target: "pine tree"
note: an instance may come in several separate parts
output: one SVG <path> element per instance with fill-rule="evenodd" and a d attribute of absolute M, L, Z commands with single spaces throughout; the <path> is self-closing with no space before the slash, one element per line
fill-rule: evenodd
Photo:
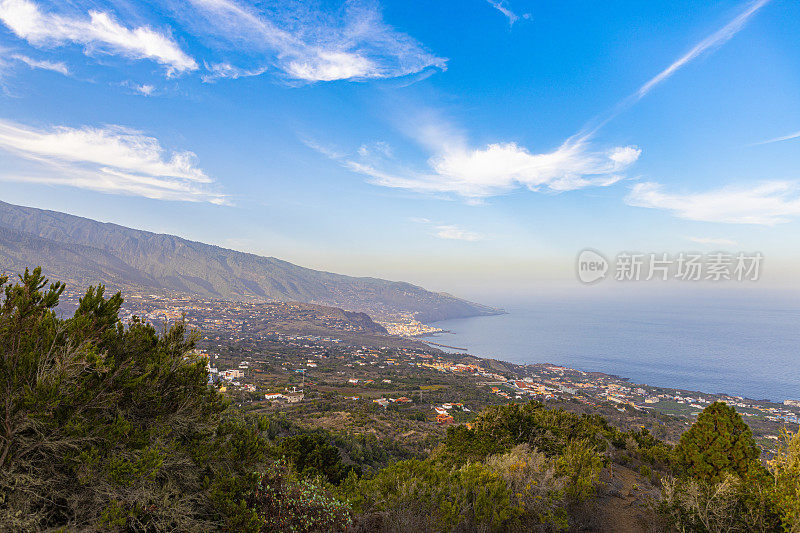
<path fill-rule="evenodd" d="M 7 276 L 0 276 L 0 532 L 54 530 L 91 531 L 341 531 L 347 524 L 349 511 L 313 482 L 298 479 L 273 454 L 273 445 L 264 435 L 267 420 L 244 417 L 209 384 L 205 364 L 191 355 L 194 339 L 179 322 L 159 335 L 155 328 L 136 319 L 124 326 L 118 315 L 123 300 L 119 292 L 106 299 L 103 286 L 88 288 L 73 317 L 61 320 L 54 312 L 65 285 L 48 283 L 39 268 L 21 275 L 18 283 L 10 284 Z"/>
<path fill-rule="evenodd" d="M 734 408 L 722 402 L 716 402 L 705 408 L 691 428 L 683 434 L 675 451 L 677 467 L 683 473 L 698 480 L 712 482 L 719 482 L 728 474 L 735 474 L 741 478 L 745 478 L 756 471 L 763 469 L 758 461 L 760 455 L 760 451 L 753 439 L 751 430 Z"/>

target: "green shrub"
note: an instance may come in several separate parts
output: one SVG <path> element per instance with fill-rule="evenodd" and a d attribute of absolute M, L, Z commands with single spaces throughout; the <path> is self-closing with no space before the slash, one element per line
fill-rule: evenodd
<path fill-rule="evenodd" d="M 680 531 L 719 532 L 771 532 L 780 530 L 782 516 L 784 521 L 784 527 L 788 532 L 786 517 L 781 504 L 779 473 L 789 472 L 782 467 L 774 468 L 775 476 L 770 475 L 759 460 L 760 452 L 752 438 L 750 429 L 732 407 L 718 401 L 706 408 L 691 428 L 684 433 L 675 451 L 675 463 L 681 478 L 664 480 L 660 510 L 670 523 Z M 800 477 L 796 472 L 785 477 L 789 487 L 800 483 Z M 790 507 L 798 490 L 789 488 L 787 501 Z M 791 461 L 777 460 L 784 465 L 790 465 Z"/>
<path fill-rule="evenodd" d="M 330 483 L 337 484 L 348 475 L 349 471 L 355 468 L 351 466 L 345 466 L 342 461 L 339 450 L 330 443 L 329 439 L 320 434 L 300 434 L 284 438 L 278 445 L 277 452 L 294 466 L 298 473 L 307 477 L 315 477 L 320 476 Z"/>
<path fill-rule="evenodd" d="M 704 533 L 720 532 L 765 533 L 780 531 L 780 522 L 774 506 L 774 498 L 771 485 L 760 480 L 743 480 L 732 474 L 727 474 L 720 482 L 703 481 L 695 479 L 665 479 L 659 504 L 659 511 L 676 530 L 681 531 Z"/>
<path fill-rule="evenodd" d="M 722 481 L 729 473 L 741 477 L 747 476 L 751 469 L 763 468 L 759 461 L 760 451 L 753 440 L 751 431 L 734 408 L 726 405 L 722 402 L 716 402 L 705 408 L 691 428 L 683 434 L 675 450 L 676 465 L 681 473 L 702 481 L 717 482 Z"/>
<path fill-rule="evenodd" d="M 775 504 L 780 514 L 784 530 L 792 533 L 800 531 L 800 431 L 792 434 L 784 430 L 782 445 L 769 465 L 775 479 Z"/>
<path fill-rule="evenodd" d="M 505 452 L 520 444 L 526 444 L 551 456 L 560 455 L 569 443 L 579 439 L 594 450 L 600 451 L 607 449 L 607 443 L 616 432 L 600 415 L 579 415 L 559 409 L 549 409 L 540 402 L 531 402 L 527 404 L 510 404 L 488 407 L 477 416 L 472 423 L 472 429 L 468 429 L 464 426 L 449 427 L 444 443 L 444 447 L 439 451 L 441 459 L 456 463 L 463 463 L 469 460 L 480 460 L 489 455 Z"/>
<path fill-rule="evenodd" d="M 351 476 L 341 484 L 338 493 L 351 504 L 364 528 L 374 531 L 392 531 L 415 530 L 448 531 L 480 530 L 485 531 L 558 531 L 569 528 L 568 508 L 586 501 L 595 495 L 603 460 L 588 441 L 573 441 L 564 446 L 563 454 L 553 457 L 532 449 L 526 444 L 518 445 L 504 453 L 490 455 L 483 460 L 457 464 L 441 460 L 441 450 L 425 460 L 400 461 L 382 470 L 373 477 L 359 480 Z M 377 517 L 383 517 L 380 524 L 368 522 Z"/>
<path fill-rule="evenodd" d="M 0 493 L 0 531 L 66 530 L 185 531 L 282 531 L 344 530 L 349 520 L 349 511 L 316 485 L 294 478 L 286 467 L 275 462 L 266 419 L 243 418 L 209 385 L 205 363 L 192 356 L 193 341 L 181 322 L 159 334 L 153 327 L 135 319 L 125 327 L 117 316 L 123 299 L 119 293 L 105 299 L 103 286 L 88 289 L 73 317 L 60 320 L 54 313 L 64 286 L 59 283 L 48 285 L 39 268 L 21 275 L 17 285 L 0 276 L 4 296 L 0 308 L 0 399 Z"/>
<path fill-rule="evenodd" d="M 603 464 L 603 460 L 593 449 L 589 441 L 571 441 L 566 447 L 562 456 L 557 459 L 557 473 L 566 479 L 566 494 L 569 501 L 578 503 L 586 501 L 595 495 L 595 490 Z"/>

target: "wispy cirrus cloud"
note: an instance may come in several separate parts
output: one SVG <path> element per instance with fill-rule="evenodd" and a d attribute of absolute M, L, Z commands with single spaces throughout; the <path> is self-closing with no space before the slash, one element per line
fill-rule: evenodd
<path fill-rule="evenodd" d="M 409 221 L 425 226 L 431 230 L 431 235 L 441 239 L 449 240 L 474 241 L 482 240 L 484 236 L 475 232 L 466 230 L 454 224 L 447 224 L 439 222 L 435 222 L 427 218 L 421 217 L 411 217 Z"/>
<path fill-rule="evenodd" d="M 604 126 L 620 114 L 638 102 L 659 85 L 666 81 L 684 67 L 701 56 L 722 46 L 742 30 L 753 16 L 772 0 L 755 0 L 747 5 L 743 11 L 723 26 L 696 44 L 687 52 L 661 71 L 640 86 L 638 90 L 621 101 L 609 112 L 594 119 L 579 135 L 588 138 L 592 137 Z"/>
<path fill-rule="evenodd" d="M 800 138 L 800 131 L 796 131 L 798 132 L 791 133 L 787 135 L 782 136 L 755 143 L 750 146 L 755 146 L 776 143 Z"/>
<path fill-rule="evenodd" d="M 41 129 L 30 127 L 0 119 L 0 149 L 15 157 L 16 161 L 6 158 L 6 166 L 0 173 L 0 180 L 65 185 L 111 193 L 136 195 L 157 199 L 185 201 L 199 201 L 223 204 L 228 202 L 227 197 L 215 190 L 214 180 L 195 164 L 195 154 L 187 151 L 168 153 L 157 140 L 140 132 L 117 126 L 72 128 L 63 126 Z"/>
<path fill-rule="evenodd" d="M 129 80 L 127 80 L 120 83 L 119 85 L 128 89 L 134 93 L 147 97 L 153 96 L 157 92 L 157 88 L 154 85 L 146 83 L 142 84 Z"/>
<path fill-rule="evenodd" d="M 738 246 L 738 242 L 731 239 L 723 238 L 699 237 L 688 237 L 688 240 L 700 244 L 708 245 L 731 246 Z"/>
<path fill-rule="evenodd" d="M 509 26 L 513 26 L 520 18 L 527 19 L 531 19 L 531 13 L 526 13 L 519 15 L 512 11 L 505 0 L 486 0 L 490 5 L 501 13 L 507 18 L 509 22 Z"/>
<path fill-rule="evenodd" d="M 634 162 L 641 152 L 633 146 L 615 148 L 603 155 L 588 150 L 589 143 L 603 126 L 621 112 L 642 99 L 655 88 L 698 57 L 721 46 L 735 36 L 759 10 L 771 0 L 755 0 L 733 19 L 698 43 L 663 70 L 643 84 L 635 93 L 618 104 L 605 118 L 566 141 L 554 152 L 533 155 L 513 144 L 491 145 L 482 151 L 475 151 L 466 157 L 456 158 L 457 165 L 448 165 L 444 158 L 445 166 L 455 169 L 463 165 L 462 176 L 493 174 L 482 171 L 484 166 L 497 169 L 502 176 L 532 188 L 544 186 L 552 190 L 565 190 L 592 185 L 602 185 L 612 183 L 618 179 L 618 172 Z M 787 140 L 794 136 L 788 136 L 777 140 Z M 487 0 L 494 5 L 495 0 Z"/>
<path fill-rule="evenodd" d="M 663 186 L 657 183 L 639 183 L 634 186 L 625 200 L 628 205 L 647 208 L 665 210 L 680 218 L 697 221 L 744 224 L 771 225 L 788 222 L 800 216 L 800 184 L 792 182 L 777 181 L 762 183 L 748 187 L 727 187 L 703 192 L 681 193 L 665 193 Z"/>
<path fill-rule="evenodd" d="M 62 4 L 53 0 L 0 0 L 0 21 L 18 37 L 38 48 L 52 50 L 71 43 L 83 46 L 86 55 L 108 54 L 137 60 L 148 59 L 163 65 L 170 76 L 199 70 L 205 82 L 259 75 L 269 70 L 289 81 L 316 82 L 394 78 L 415 75 L 418 81 L 432 72 L 446 69 L 447 60 L 428 51 L 412 37 L 393 28 L 384 21 L 377 4 L 363 0 L 349 0 L 338 8 L 330 10 L 308 4 L 287 2 L 260 4 L 243 0 L 157 0 L 152 3 L 132 4 L 121 2 L 116 5 L 126 13 L 135 13 L 137 19 L 163 21 L 159 13 L 171 12 L 174 29 L 190 34 L 204 44 L 200 50 L 193 50 L 200 62 L 184 50 L 172 36 L 172 28 L 160 30 L 150 25 L 128 26 L 119 22 L 114 13 L 99 9 L 93 0 L 76 0 Z"/>
<path fill-rule="evenodd" d="M 455 225 L 440 225 L 436 227 L 436 237 L 447 240 L 459 240 L 472 242 L 480 240 L 484 237 L 477 233 L 465 230 Z"/>
<path fill-rule="evenodd" d="M 698 43 L 682 56 L 641 86 L 635 94 L 637 100 L 643 97 L 686 65 L 707 52 L 720 47 L 741 31 L 748 21 L 754 15 L 771 0 L 757 0 L 750 3 L 747 8 L 718 30 L 714 32 Z"/>
<path fill-rule="evenodd" d="M 296 5 L 288 10 L 275 6 L 270 10 L 234 0 L 188 0 L 197 16 L 186 22 L 197 32 L 213 35 L 225 43 L 247 53 L 258 63 L 270 62 L 289 79 L 311 82 L 325 81 L 391 78 L 414 74 L 429 68 L 445 69 L 447 60 L 430 53 L 415 39 L 394 29 L 385 23 L 376 5 L 354 1 L 346 3 L 341 13 L 323 13 Z M 237 69 L 252 70 L 250 66 L 238 64 Z"/>
<path fill-rule="evenodd" d="M 206 82 L 214 82 L 221 79 L 238 79 L 244 77 L 258 76 L 267 71 L 267 67 L 259 67 L 251 69 L 243 69 L 224 62 L 204 65 L 208 73 L 202 75 L 202 80 Z"/>
<path fill-rule="evenodd" d="M 43 60 L 38 60 L 22 54 L 10 54 L 10 58 L 21 62 L 33 69 L 47 70 L 59 73 L 67 76 L 70 74 L 69 69 L 64 62 L 58 62 Z"/>
<path fill-rule="evenodd" d="M 84 46 L 85 54 L 101 53 L 115 55 L 137 60 L 147 59 L 155 61 L 165 67 L 170 75 L 197 70 L 198 66 L 195 60 L 182 50 L 171 36 L 146 26 L 129 28 L 117 22 L 110 13 L 90 9 L 87 13 L 78 13 L 73 11 L 62 13 L 46 12 L 37 4 L 29 0 L 0 0 L 0 20 L 16 35 L 35 47 L 44 48 L 60 46 L 71 43 Z"/>

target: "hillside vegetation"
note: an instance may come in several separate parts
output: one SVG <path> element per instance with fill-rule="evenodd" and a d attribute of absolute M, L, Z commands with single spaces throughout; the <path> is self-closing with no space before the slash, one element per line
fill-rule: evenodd
<path fill-rule="evenodd" d="M 0 338 L 0 531 L 388 531 L 696 531 L 701 532 L 800 531 L 800 436 L 787 433 L 777 456 L 763 464 L 748 428 L 735 410 L 719 402 L 708 407 L 674 448 L 653 437 L 646 429 L 617 429 L 599 415 L 575 414 L 534 402 L 491 406 L 466 425 L 451 426 L 432 453 L 410 455 L 395 443 L 306 429 L 284 416 L 256 417 L 242 413 L 209 384 L 205 362 L 193 355 L 193 340 L 181 323 L 160 332 L 137 319 L 124 326 L 118 318 L 122 295 L 106 296 L 103 286 L 89 288 L 72 317 L 61 319 L 54 312 L 64 285 L 47 283 L 39 269 L 22 274 L 16 282 L 1 277 Z"/>
<path fill-rule="evenodd" d="M 117 294 L 105 299 L 103 287 L 89 289 L 72 319 L 59 320 L 53 312 L 64 286 L 58 283 L 47 286 L 38 269 L 22 276 L 19 284 L 4 286 L 4 300 L 0 312 L 0 396 L 4 398 L 0 421 L 0 528 L 6 531 L 38 531 L 62 527 L 68 530 L 185 531 L 232 530 L 239 531 L 340 530 L 349 515 L 346 506 L 332 499 L 320 486 L 293 473 L 280 459 L 267 435 L 268 421 L 242 418 L 213 388 L 208 388 L 205 364 L 188 356 L 192 345 L 181 324 L 159 334 L 150 326 L 137 321 L 124 328 L 116 316 L 123 299 Z"/>

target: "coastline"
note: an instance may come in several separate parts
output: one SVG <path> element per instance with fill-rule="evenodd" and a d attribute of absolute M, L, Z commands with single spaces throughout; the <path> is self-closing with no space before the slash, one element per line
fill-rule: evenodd
<path fill-rule="evenodd" d="M 591 315 L 592 310 L 568 308 L 568 320 L 559 322 L 560 315 L 567 314 L 561 309 L 552 310 L 546 304 L 542 308 L 525 308 L 520 312 L 512 309 L 503 315 L 450 320 L 430 323 L 444 331 L 418 337 L 419 341 L 448 352 L 507 362 L 516 365 L 539 364 L 543 361 L 586 372 L 598 372 L 654 386 L 686 391 L 717 391 L 703 394 L 722 394 L 759 401 L 766 399 L 776 403 L 786 400 L 796 400 L 800 390 L 796 372 L 792 372 L 791 352 L 786 353 L 800 336 L 791 326 L 794 314 L 788 315 L 787 324 L 771 322 L 774 316 L 755 317 L 770 323 L 771 329 L 759 327 L 756 320 L 748 331 L 740 323 L 749 316 L 743 313 L 728 320 L 718 319 L 707 327 L 703 320 L 690 320 L 674 312 L 643 313 L 641 307 L 626 315 L 627 309 L 618 310 L 604 320 L 597 320 L 586 327 L 584 315 Z M 767 338 L 775 332 L 789 332 L 776 341 Z"/>

